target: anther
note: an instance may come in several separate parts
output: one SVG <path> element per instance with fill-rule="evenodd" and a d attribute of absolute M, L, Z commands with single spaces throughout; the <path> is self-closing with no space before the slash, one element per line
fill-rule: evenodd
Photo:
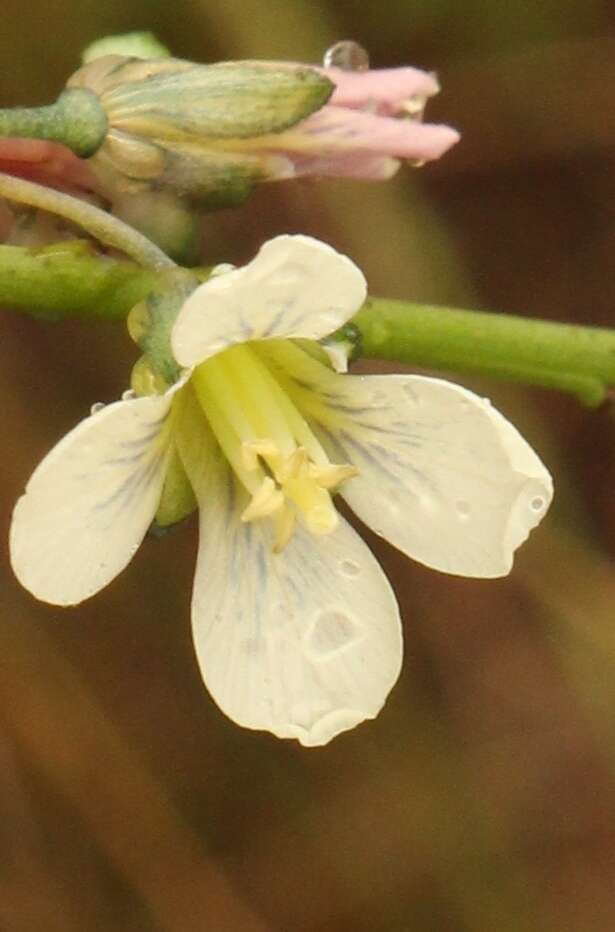
<path fill-rule="evenodd" d="M 275 457 L 280 455 L 277 447 L 272 440 L 265 438 L 242 442 L 241 455 L 244 466 L 249 471 L 254 471 L 259 467 L 258 457 Z"/>
<path fill-rule="evenodd" d="M 308 471 L 308 475 L 316 480 L 317 484 L 328 491 L 334 489 L 346 480 L 358 475 L 359 471 L 358 468 L 349 464 L 330 464 L 322 466 L 318 466 L 314 464 L 310 464 Z"/>
<path fill-rule="evenodd" d="M 284 505 L 284 495 L 277 487 L 272 478 L 267 476 L 263 480 L 260 487 L 253 496 L 249 504 L 242 513 L 241 518 L 242 522 L 249 522 L 260 518 L 269 516 L 273 514 Z"/>

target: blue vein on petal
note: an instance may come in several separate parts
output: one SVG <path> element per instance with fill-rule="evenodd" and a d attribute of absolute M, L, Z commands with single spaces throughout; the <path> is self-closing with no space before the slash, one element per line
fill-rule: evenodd
<path fill-rule="evenodd" d="M 128 476 L 124 480 L 112 494 L 95 506 L 94 510 L 102 511 L 110 507 L 120 498 L 125 497 L 124 505 L 130 504 L 134 499 L 136 492 L 149 484 L 152 477 L 158 468 L 165 450 L 162 446 L 155 450 L 149 462 L 145 461 L 142 465 Z M 104 466 L 124 465 L 139 462 L 142 452 L 160 435 L 162 427 L 169 416 L 168 410 L 163 416 L 149 423 L 147 427 L 156 426 L 147 435 L 131 440 L 118 442 L 118 446 L 135 448 L 136 452 L 132 456 L 120 457 L 105 461 Z"/>
<path fill-rule="evenodd" d="M 96 504 L 94 511 L 103 511 L 108 509 L 119 499 L 124 499 L 123 504 L 123 508 L 130 504 L 134 499 L 137 493 L 145 486 L 149 485 L 151 479 L 153 475 L 157 470 L 164 452 L 161 450 L 151 459 L 146 468 L 141 468 L 137 470 L 124 480 L 122 484 L 105 500 Z"/>

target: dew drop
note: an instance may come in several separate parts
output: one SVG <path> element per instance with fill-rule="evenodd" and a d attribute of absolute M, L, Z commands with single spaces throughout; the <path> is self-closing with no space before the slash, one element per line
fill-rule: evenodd
<path fill-rule="evenodd" d="M 293 703 L 289 711 L 289 715 L 290 723 L 309 732 L 317 725 L 319 721 L 331 711 L 329 704 L 323 701 L 318 701 L 312 702 L 306 701 Z"/>
<path fill-rule="evenodd" d="M 105 408 L 105 403 L 101 402 L 95 402 L 91 407 L 90 411 L 91 415 L 93 415 L 99 412 Z"/>
<path fill-rule="evenodd" d="M 460 500 L 456 502 L 455 508 L 460 519 L 465 520 L 469 518 L 471 511 L 471 506 L 466 500 Z"/>
<path fill-rule="evenodd" d="M 340 564 L 340 569 L 342 574 L 348 578 L 352 578 L 356 577 L 360 574 L 361 568 L 357 563 L 351 560 L 342 560 Z"/>
<path fill-rule="evenodd" d="M 359 634 L 359 629 L 356 623 L 346 614 L 338 609 L 326 609 L 319 612 L 307 638 L 307 647 L 310 654 L 316 659 L 325 659 L 356 639 Z"/>
<path fill-rule="evenodd" d="M 538 497 L 533 498 L 530 503 L 530 507 L 533 511 L 538 512 L 542 511 L 545 505 L 545 501 L 542 497 L 536 496 Z"/>
<path fill-rule="evenodd" d="M 137 397 L 136 392 L 132 389 L 128 389 L 122 393 L 121 399 L 124 401 L 133 400 Z"/>
<path fill-rule="evenodd" d="M 210 278 L 217 277 L 228 273 L 235 270 L 236 266 L 230 263 L 221 263 L 215 266 L 214 266 L 210 273 Z"/>
<path fill-rule="evenodd" d="M 325 53 L 323 60 L 323 64 L 326 69 L 332 67 L 351 72 L 359 71 L 365 71 L 369 69 L 369 55 L 366 49 L 354 40 L 342 40 L 329 47 Z"/>
<path fill-rule="evenodd" d="M 244 655 L 251 658 L 259 656 L 262 652 L 262 643 L 260 639 L 253 637 L 249 637 L 242 641 L 241 648 Z"/>

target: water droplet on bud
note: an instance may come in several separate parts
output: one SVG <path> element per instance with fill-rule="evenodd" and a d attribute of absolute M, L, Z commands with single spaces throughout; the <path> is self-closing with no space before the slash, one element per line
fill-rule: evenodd
<path fill-rule="evenodd" d="M 95 402 L 91 407 L 90 411 L 91 415 L 93 415 L 101 411 L 105 407 L 105 403 L 101 402 Z"/>
<path fill-rule="evenodd" d="M 329 48 L 324 55 L 323 63 L 325 68 L 338 68 L 345 71 L 365 71 L 369 69 L 369 55 L 365 48 L 358 43 L 352 40 L 341 40 Z"/>

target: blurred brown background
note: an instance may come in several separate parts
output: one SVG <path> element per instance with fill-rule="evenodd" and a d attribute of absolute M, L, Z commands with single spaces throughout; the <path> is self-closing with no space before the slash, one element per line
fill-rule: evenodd
<path fill-rule="evenodd" d="M 189 602 L 196 538 L 193 524 L 160 541 L 148 540 L 124 575 L 90 603 L 64 612 L 35 602 L 14 580 L 2 545 L 0 615 L 0 928 L 4 932 L 546 932 L 608 932 L 615 927 L 615 501 L 615 424 L 610 410 L 585 411 L 563 396 L 466 379 L 516 422 L 555 474 L 558 495 L 549 517 L 522 550 L 511 578 L 493 582 L 459 580 L 427 571 L 370 538 L 390 574 L 403 606 L 407 651 L 403 675 L 380 718 L 316 751 L 240 729 L 224 718 L 202 688 L 189 634 Z M 439 71 L 444 90 L 428 113 L 461 129 L 464 141 L 438 166 L 400 173 L 388 186 L 306 182 L 262 190 L 241 210 L 208 217 L 204 226 L 207 261 L 246 259 L 264 238 L 283 231 L 313 232 L 351 255 L 365 271 L 374 293 L 590 323 L 615 325 L 615 7 L 599 0 L 387 0 L 120 0 L 2 0 L 0 106 L 49 102 L 77 66 L 81 47 L 103 34 L 150 27 L 180 56 L 204 61 L 248 57 L 318 61 L 331 42 L 352 36 L 369 48 L 375 67 L 411 63 Z M 73 323 L 46 325 L 5 312 L 0 343 L 0 403 L 4 418 L 1 495 L 1 538 L 6 541 L 11 508 L 41 455 L 99 400 L 112 400 L 123 390 L 134 355 L 122 329 Z"/>

